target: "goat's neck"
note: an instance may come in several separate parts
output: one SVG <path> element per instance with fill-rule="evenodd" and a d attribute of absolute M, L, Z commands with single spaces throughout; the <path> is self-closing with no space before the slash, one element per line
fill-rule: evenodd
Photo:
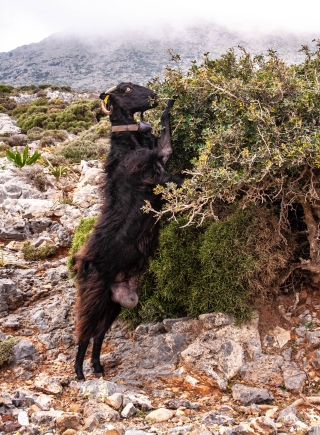
<path fill-rule="evenodd" d="M 116 126 L 120 125 L 137 124 L 137 123 L 134 118 L 134 113 L 132 113 L 128 111 L 121 108 L 114 108 L 113 112 L 110 116 L 110 120 L 112 125 Z"/>

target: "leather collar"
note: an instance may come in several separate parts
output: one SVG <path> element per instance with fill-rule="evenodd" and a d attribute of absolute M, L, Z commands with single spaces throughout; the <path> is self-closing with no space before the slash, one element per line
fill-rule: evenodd
<path fill-rule="evenodd" d="M 115 126 L 112 126 L 112 132 L 131 132 L 138 131 L 141 133 L 146 134 L 152 131 L 152 127 L 149 123 L 142 121 L 140 123 L 136 124 L 131 124 Z"/>
<path fill-rule="evenodd" d="M 139 125 L 137 124 L 128 124 L 126 125 L 112 126 L 112 132 L 123 132 L 134 131 L 138 131 L 139 127 Z"/>

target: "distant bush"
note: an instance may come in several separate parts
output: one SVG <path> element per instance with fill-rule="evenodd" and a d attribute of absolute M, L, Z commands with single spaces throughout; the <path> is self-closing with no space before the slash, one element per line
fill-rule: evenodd
<path fill-rule="evenodd" d="M 14 99 L 7 97 L 9 96 L 1 97 L 0 95 L 0 104 L 2 108 L 1 111 L 3 113 L 10 113 L 16 106 L 17 108 L 17 104 Z"/>
<path fill-rule="evenodd" d="M 30 141 L 40 140 L 41 139 L 43 131 L 45 131 L 42 128 L 38 127 L 33 127 L 27 131 L 27 135 Z"/>
<path fill-rule="evenodd" d="M 11 86 L 6 85 L 2 84 L 0 84 L 0 93 L 11 93 L 11 92 L 14 88 Z"/>
<path fill-rule="evenodd" d="M 36 261 L 44 259 L 55 254 L 56 250 L 56 246 L 52 244 L 49 244 L 45 246 L 37 248 L 32 245 L 31 245 L 30 241 L 26 241 L 23 245 L 21 251 L 24 255 L 24 258 L 29 261 Z"/>
<path fill-rule="evenodd" d="M 47 130 L 66 130 L 69 132 L 79 129 L 87 129 L 98 121 L 96 117 L 100 110 L 99 102 L 95 100 L 91 100 L 77 101 L 68 105 L 62 102 L 49 101 L 45 98 L 41 98 L 39 99 L 27 104 L 22 104 L 12 111 L 12 115 L 18 118 L 17 125 L 24 131 L 28 131 L 34 127 L 38 127 Z"/>
<path fill-rule="evenodd" d="M 42 150 L 42 149 L 54 146 L 55 144 L 55 142 L 53 138 L 49 136 L 45 136 L 47 137 L 42 137 L 38 145 L 38 149 Z"/>
<path fill-rule="evenodd" d="M 24 146 L 26 145 L 28 140 L 28 136 L 23 134 L 16 134 L 11 136 L 7 139 L 7 142 L 10 147 L 15 147 Z"/>
<path fill-rule="evenodd" d="M 0 113 L 7 113 L 7 109 L 3 106 L 0 104 Z"/>
<path fill-rule="evenodd" d="M 10 338 L 3 340 L 5 341 L 0 342 L 0 367 L 5 363 L 9 363 L 12 361 L 13 357 L 13 347 L 18 343 L 20 339 L 16 337 L 12 337 Z"/>
<path fill-rule="evenodd" d="M 57 149 L 56 154 L 62 155 L 72 163 L 78 163 L 82 160 L 99 159 L 106 156 L 110 147 L 110 137 L 109 139 L 110 126 L 100 121 L 100 123 L 93 126 L 87 131 L 80 133 L 78 137 L 73 140 L 62 147 Z"/>
<path fill-rule="evenodd" d="M 0 139 L 0 158 L 5 157 L 6 155 L 6 151 L 10 149 L 9 145 L 8 145 L 5 143 L 1 143 L 1 136 Z"/>

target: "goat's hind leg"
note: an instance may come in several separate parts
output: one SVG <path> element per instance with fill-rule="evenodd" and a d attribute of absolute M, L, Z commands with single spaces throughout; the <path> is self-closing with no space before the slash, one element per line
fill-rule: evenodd
<path fill-rule="evenodd" d="M 91 362 L 93 369 L 94 373 L 101 373 L 103 377 L 104 373 L 104 369 L 100 362 L 100 357 L 101 349 L 105 334 L 106 331 L 104 331 L 95 337 L 94 337 L 92 353 Z"/>
<path fill-rule="evenodd" d="M 89 344 L 89 340 L 87 341 L 80 341 L 78 345 L 78 349 L 76 357 L 76 359 L 74 367 L 77 377 L 78 380 L 84 380 L 83 367 L 83 363 L 86 352 L 87 349 Z"/>
<path fill-rule="evenodd" d="M 172 153 L 171 135 L 170 122 L 170 110 L 173 106 L 174 102 L 174 99 L 169 99 L 167 106 L 162 113 L 161 118 L 161 123 L 162 129 L 160 135 L 158 139 L 158 143 L 157 147 L 159 155 L 162 159 L 164 165 L 170 157 Z"/>

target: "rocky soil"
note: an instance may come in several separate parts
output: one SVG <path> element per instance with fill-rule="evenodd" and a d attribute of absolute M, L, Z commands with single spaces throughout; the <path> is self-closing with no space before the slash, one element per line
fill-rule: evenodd
<path fill-rule="evenodd" d="M 18 169 L 5 158 L 0 158 L 0 358 L 4 343 L 13 337 L 17 339 L 13 348 L 13 360 L 0 367 L 0 434 L 106 434 L 111 435 L 178 434 L 243 434 L 320 434 L 320 295 L 318 289 L 302 288 L 294 294 L 283 295 L 261 307 L 251 324 L 237 326 L 230 315 L 223 313 L 205 313 L 198 318 L 166 319 L 161 323 L 138 326 L 134 331 L 120 318 L 107 336 L 102 351 L 102 360 L 106 376 L 98 378 L 92 373 L 89 354 L 85 362 L 85 382 L 76 382 L 73 368 L 76 346 L 74 332 L 74 305 L 76 290 L 66 267 L 69 246 L 75 228 L 82 217 L 99 214 L 100 205 L 101 163 L 97 161 L 83 162 L 73 168 L 72 176 L 57 178 L 47 173 L 40 191 L 31 174 L 33 167 Z M 38 247 L 54 244 L 58 250 L 54 256 L 42 261 L 25 261 L 20 245 L 26 240 Z M 9 134 L 19 133 L 10 119 L 1 117 L 0 129 L 6 121 Z M 35 150 L 37 141 L 28 145 Z"/>

